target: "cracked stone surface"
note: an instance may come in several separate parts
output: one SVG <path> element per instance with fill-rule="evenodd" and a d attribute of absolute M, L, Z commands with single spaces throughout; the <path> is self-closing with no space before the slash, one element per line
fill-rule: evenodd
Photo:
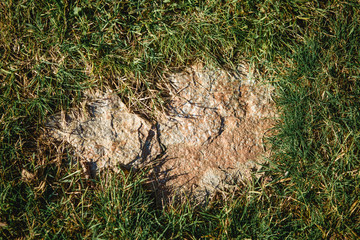
<path fill-rule="evenodd" d="M 81 108 L 72 110 L 69 114 L 61 113 L 52 116 L 47 124 L 50 129 L 52 136 L 59 140 L 65 141 L 69 143 L 76 149 L 76 153 L 85 162 L 95 163 L 97 168 L 101 169 L 107 167 L 112 167 L 117 171 L 117 165 L 138 167 L 143 164 L 154 158 L 161 152 L 159 143 L 158 143 L 156 130 L 146 121 L 135 114 L 132 114 L 116 95 L 109 93 L 104 93 L 95 92 L 84 101 Z"/>
<path fill-rule="evenodd" d="M 115 94 L 98 92 L 89 94 L 78 109 L 73 110 L 66 114 L 62 112 L 51 117 L 47 125 L 50 133 L 57 140 L 65 141 L 74 147 L 76 153 L 84 163 L 93 163 L 97 169 L 111 168 L 117 171 L 119 166 L 139 168 L 150 165 L 152 169 L 150 178 L 154 180 L 158 192 L 163 196 L 171 196 L 175 194 L 186 193 L 202 200 L 218 191 L 224 191 L 232 188 L 240 181 L 246 180 L 254 170 L 258 169 L 258 163 L 262 161 L 260 156 L 266 154 L 263 144 L 264 133 L 273 125 L 271 118 L 275 115 L 271 100 L 271 86 L 257 84 L 247 66 L 240 66 L 238 75 L 221 70 L 209 70 L 199 64 L 190 68 L 185 72 L 171 75 L 166 81 L 171 98 L 167 106 L 167 113 L 160 115 L 155 123 L 151 123 L 130 111 Z"/>

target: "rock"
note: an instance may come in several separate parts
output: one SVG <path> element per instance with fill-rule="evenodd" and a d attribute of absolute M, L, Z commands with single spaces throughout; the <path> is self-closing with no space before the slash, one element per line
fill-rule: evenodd
<path fill-rule="evenodd" d="M 263 142 L 264 133 L 272 126 L 272 118 L 274 114 L 270 96 L 271 86 L 257 84 L 243 65 L 238 75 L 232 74 L 223 70 L 209 70 L 200 65 L 196 65 L 182 73 L 174 74 L 166 80 L 171 98 L 167 106 L 167 112 L 158 117 L 157 122 L 152 124 L 139 116 L 130 112 L 117 96 L 111 93 L 96 93 L 88 94 L 88 98 L 82 103 L 82 108 L 72 110 L 69 114 L 59 114 L 52 117 L 48 124 L 51 135 L 57 139 L 66 141 L 75 148 L 78 155 L 86 162 L 94 162 L 99 170 L 108 167 L 115 169 L 120 165 L 130 167 L 139 168 L 145 166 L 151 166 L 152 170 L 151 177 L 162 196 L 180 195 L 184 193 L 190 194 L 202 201 L 207 196 L 212 196 L 215 192 L 220 190 L 224 191 L 249 178 L 253 170 L 257 168 L 261 155 L 265 153 Z"/>
<path fill-rule="evenodd" d="M 224 190 L 239 180 L 249 178 L 251 174 L 251 170 L 258 167 L 256 161 L 264 151 L 262 142 L 265 131 L 272 126 L 270 118 L 274 115 L 270 100 L 270 86 L 258 86 L 250 79 L 243 80 L 240 76 L 234 76 L 222 70 L 211 70 L 205 69 L 201 66 L 191 68 L 191 73 L 185 73 L 174 75 L 169 80 L 169 88 L 172 99 L 169 105 L 169 113 L 159 123 L 160 140 L 167 148 L 162 172 L 168 172 L 168 178 L 163 181 L 175 191 L 188 191 L 196 186 L 197 196 L 220 189 Z"/>
<path fill-rule="evenodd" d="M 30 182 L 34 180 L 35 179 L 35 175 L 34 174 L 30 172 L 25 169 L 22 169 L 21 176 L 21 180 L 25 182 Z"/>
<path fill-rule="evenodd" d="M 60 113 L 51 117 L 47 125 L 50 130 L 50 134 L 57 139 L 70 143 L 74 148 L 77 155 L 85 162 L 89 162 L 96 163 L 96 168 L 102 169 L 109 166 L 117 171 L 119 166 L 126 167 L 140 167 L 156 157 L 161 151 L 160 146 L 157 140 L 157 133 L 155 128 L 148 122 L 137 115 L 130 112 L 120 98 L 111 92 L 105 93 L 95 92 L 97 93 L 87 93 L 87 99 L 81 104 L 82 108 L 72 110 L 69 114 Z"/>

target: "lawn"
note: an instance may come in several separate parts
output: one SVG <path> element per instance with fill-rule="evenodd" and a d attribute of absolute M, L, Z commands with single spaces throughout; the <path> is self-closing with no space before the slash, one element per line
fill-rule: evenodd
<path fill-rule="evenodd" d="M 353 239 L 360 238 L 360 171 L 360 1 L 263 1 L 197 0 L 131 1 L 89 0 L 84 1 L 52 0 L 46 1 L 24 0 L 5 0 L 0 3 L 0 237 L 7 239 L 21 238 L 26 239 L 197 239 L 202 238 L 219 239 Z M 76 106 L 82 98 L 85 88 L 113 89 L 125 103 L 131 103 L 132 111 L 141 113 L 151 119 L 155 111 L 160 111 L 168 96 L 162 80 L 166 74 L 179 71 L 199 60 L 208 66 L 233 70 L 244 60 L 257 68 L 261 79 L 275 86 L 274 99 L 279 116 L 270 139 L 272 155 L 263 169 L 264 175 L 270 182 L 255 178 L 248 184 L 241 185 L 233 195 L 225 199 L 218 198 L 204 207 L 188 202 L 157 208 L 152 194 L 144 187 L 145 175 L 102 173 L 93 188 L 88 186 L 81 169 L 68 146 L 50 141 L 42 132 L 46 118 L 52 114 Z"/>

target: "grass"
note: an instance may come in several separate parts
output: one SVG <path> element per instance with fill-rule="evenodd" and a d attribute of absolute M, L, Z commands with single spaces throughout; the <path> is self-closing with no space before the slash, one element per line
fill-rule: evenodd
<path fill-rule="evenodd" d="M 24 238 L 28 239 L 127 238 L 188 238 L 317 239 L 355 239 L 360 237 L 360 140 L 360 88 L 359 84 L 360 68 L 360 4 L 356 1 L 222 1 L 218 0 L 198 1 L 110 1 L 103 0 L 75 1 L 5 1 L 0 3 L 0 168 L 0 235 L 5 239 Z M 212 66 L 233 69 L 243 60 L 251 61 L 261 73 L 261 77 L 275 86 L 274 98 L 280 115 L 271 141 L 273 154 L 265 171 L 266 176 L 273 179 L 270 183 L 254 179 L 251 184 L 240 186 L 234 195 L 225 200 L 219 199 L 208 206 L 195 206 L 188 202 L 163 209 L 156 208 L 153 197 L 143 186 L 144 176 L 105 174 L 97 183 L 95 188 L 89 188 L 80 169 L 68 148 L 50 142 L 42 136 L 42 127 L 46 116 L 77 104 L 86 88 L 112 88 L 136 111 L 151 117 L 153 112 L 160 109 L 167 95 L 161 79 L 167 73 L 180 70 L 197 60 Z M 30 173 L 28 180 L 21 175 L 24 169 Z"/>

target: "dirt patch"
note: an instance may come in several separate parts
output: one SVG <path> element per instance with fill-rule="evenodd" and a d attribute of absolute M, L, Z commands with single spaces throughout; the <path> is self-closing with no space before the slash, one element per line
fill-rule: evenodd
<path fill-rule="evenodd" d="M 111 92 L 103 93 L 98 92 L 89 94 L 79 108 L 73 110 L 69 113 L 60 113 L 52 116 L 47 125 L 50 133 L 55 139 L 65 141 L 74 147 L 76 154 L 81 157 L 83 163 L 93 163 L 94 168 L 101 169 L 109 167 L 117 171 L 120 166 L 139 169 L 146 166 L 151 166 L 152 170 L 149 177 L 154 180 L 156 190 L 162 196 L 167 197 L 184 193 L 189 194 L 201 200 L 217 191 L 229 189 L 250 176 L 251 172 L 257 170 L 260 156 L 266 153 L 263 144 L 264 133 L 273 125 L 271 119 L 274 115 L 271 99 L 271 87 L 267 85 L 258 85 L 245 65 L 240 67 L 237 75 L 223 70 L 210 70 L 200 65 L 189 68 L 186 72 L 171 75 L 166 82 L 172 98 L 167 106 L 167 113 L 159 116 L 156 122 L 150 123 L 139 116 L 130 112 L 117 96 Z"/>

